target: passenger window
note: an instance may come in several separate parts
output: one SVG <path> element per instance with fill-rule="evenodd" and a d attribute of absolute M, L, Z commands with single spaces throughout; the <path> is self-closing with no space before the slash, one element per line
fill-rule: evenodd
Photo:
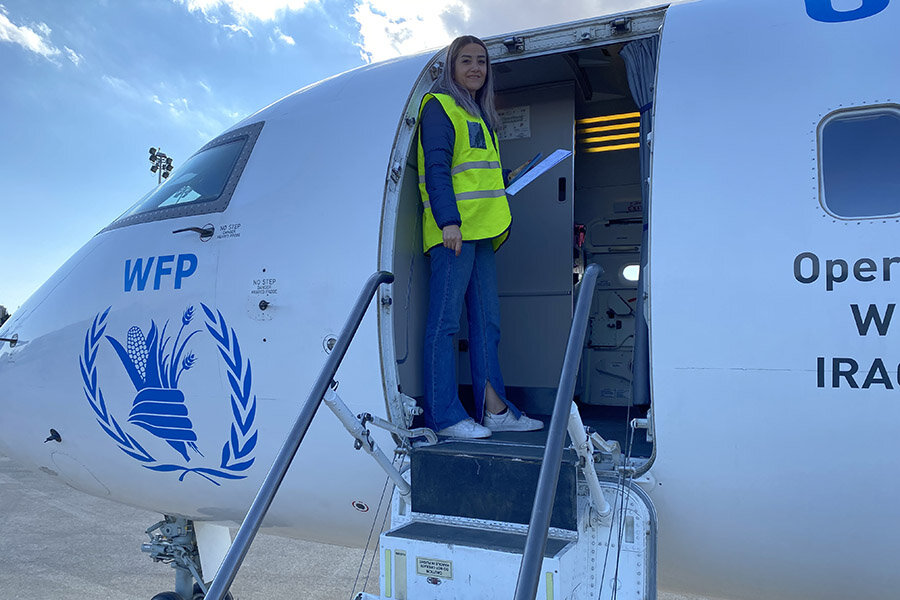
<path fill-rule="evenodd" d="M 132 224 L 192 215 L 223 211 L 227 206 L 262 127 L 262 121 L 227 133 L 207 144 L 174 171 L 169 179 L 146 195 L 107 228 L 111 229 Z"/>
<path fill-rule="evenodd" d="M 837 111 L 825 118 L 819 126 L 818 136 L 820 201 L 827 212 L 840 219 L 862 219 L 900 216 L 900 170 L 896 169 L 900 161 L 900 106 L 878 106 Z"/>

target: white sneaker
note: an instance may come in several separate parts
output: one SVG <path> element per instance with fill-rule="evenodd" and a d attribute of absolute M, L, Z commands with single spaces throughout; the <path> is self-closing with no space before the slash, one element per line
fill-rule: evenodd
<path fill-rule="evenodd" d="M 469 418 L 464 420 L 436 432 L 437 436 L 466 439 L 477 439 L 490 437 L 492 433 L 491 430 L 477 423 L 473 419 Z"/>
<path fill-rule="evenodd" d="M 494 432 L 507 431 L 532 431 L 541 430 L 544 425 L 542 421 L 527 417 L 523 412 L 520 418 L 516 419 L 511 410 L 507 409 L 503 414 L 495 414 L 485 411 L 484 420 L 484 426 Z"/>

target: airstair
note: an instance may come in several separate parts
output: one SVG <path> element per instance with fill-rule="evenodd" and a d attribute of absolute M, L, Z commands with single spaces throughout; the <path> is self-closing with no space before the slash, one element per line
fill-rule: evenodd
<path fill-rule="evenodd" d="M 514 596 L 527 543 L 530 518 L 540 475 L 544 446 L 535 443 L 511 441 L 520 434 L 494 436 L 508 439 L 486 442 L 447 442 L 414 450 L 411 455 L 411 507 L 395 498 L 391 518 L 392 528 L 381 535 L 379 557 L 381 564 L 380 596 L 361 596 L 367 598 L 397 599 L 530 598 L 546 599 L 655 598 L 655 516 L 642 490 L 621 480 L 600 481 L 600 487 L 609 505 L 609 513 L 604 519 L 592 504 L 589 487 L 580 472 L 580 458 L 572 448 L 563 451 L 545 545 L 535 565 L 537 584 L 536 596 L 520 581 Z"/>
<path fill-rule="evenodd" d="M 359 594 L 356 600 L 437 600 L 486 598 L 599 600 L 613 599 L 656 600 L 656 513 L 648 496 L 633 481 L 634 469 L 616 444 L 587 431 L 572 400 L 592 295 L 600 267 L 591 264 L 582 279 L 553 413 L 543 432 L 497 433 L 487 440 L 438 440 L 430 430 L 406 430 L 368 415 L 353 416 L 335 392 L 332 379 L 368 305 L 380 285 L 394 280 L 389 273 L 377 273 L 369 279 L 307 402 L 250 509 L 205 598 L 221 600 L 229 588 L 320 403 L 324 400 L 356 440 L 357 447 L 369 453 L 396 484 L 391 504 L 391 527 L 380 536 L 380 594 Z M 388 428 L 406 442 L 409 469 L 397 469 L 368 435 L 366 421 Z"/>

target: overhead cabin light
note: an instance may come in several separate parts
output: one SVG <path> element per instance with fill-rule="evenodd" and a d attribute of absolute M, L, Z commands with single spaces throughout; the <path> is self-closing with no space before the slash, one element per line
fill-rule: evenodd
<path fill-rule="evenodd" d="M 634 143 L 632 144 L 625 144 L 605 146 L 595 147 L 582 148 L 581 151 L 588 153 L 593 153 L 613 151 L 619 150 L 634 149 L 640 148 L 640 143 Z"/>
<path fill-rule="evenodd" d="M 637 131 L 636 133 L 631 133 L 614 135 L 594 137 L 583 138 L 579 141 L 586 144 L 601 142 L 615 141 L 627 139 L 639 139 L 640 135 Z"/>
<path fill-rule="evenodd" d="M 624 267 L 622 271 L 622 275 L 625 280 L 632 282 L 636 282 L 639 280 L 640 272 L 640 266 L 636 264 L 629 264 Z"/>
<path fill-rule="evenodd" d="M 629 119 L 640 119 L 641 113 L 639 112 L 633 112 L 629 113 L 626 113 L 602 116 L 575 120 L 577 125 L 585 125 L 594 123 L 605 122 Z"/>
<path fill-rule="evenodd" d="M 640 121 L 636 122 L 632 122 L 596 127 L 584 128 L 577 131 L 578 134 L 582 134 L 597 133 L 609 131 L 632 129 L 636 129 L 640 127 Z"/>
<path fill-rule="evenodd" d="M 640 148 L 640 112 L 631 112 L 585 118 L 576 120 L 576 138 L 580 151 L 591 153 Z M 622 133 L 598 136 L 592 134 L 609 132 L 622 131 Z M 637 140 L 633 143 L 616 143 L 624 140 Z M 597 126 L 588 126 L 599 123 L 604 124 Z"/>

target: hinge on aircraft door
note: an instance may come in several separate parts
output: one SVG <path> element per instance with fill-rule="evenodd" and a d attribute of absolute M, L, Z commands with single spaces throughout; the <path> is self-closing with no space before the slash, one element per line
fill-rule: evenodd
<path fill-rule="evenodd" d="M 423 413 L 423 409 L 419 407 L 415 399 L 401 392 L 398 395 L 404 414 L 404 422 L 411 424 L 413 419 Z"/>
<path fill-rule="evenodd" d="M 576 39 L 581 42 L 588 42 L 593 40 L 595 36 L 593 31 L 589 28 L 584 29 L 579 29 L 576 33 Z"/>
<path fill-rule="evenodd" d="M 648 418 L 638 418 L 632 419 L 631 424 L 632 429 L 647 429 L 646 438 L 649 443 L 653 441 L 652 412 L 648 414 Z"/>
<path fill-rule="evenodd" d="M 632 20 L 628 18 L 623 18 L 619 19 L 613 20 L 610 24 L 611 33 L 616 34 L 621 34 L 630 33 L 632 30 Z"/>
<path fill-rule="evenodd" d="M 390 178 L 394 183 L 398 183 L 400 179 L 402 166 L 400 162 L 396 162 L 391 166 L 391 171 Z"/>
<path fill-rule="evenodd" d="M 430 74 L 433 81 L 436 81 L 441 75 L 443 68 L 443 62 L 436 62 L 431 66 L 430 70 Z"/>
<path fill-rule="evenodd" d="M 523 37 L 519 36 L 513 36 L 503 40 L 503 43 L 507 50 L 510 54 L 516 54 L 524 52 L 525 48 L 525 42 Z"/>

